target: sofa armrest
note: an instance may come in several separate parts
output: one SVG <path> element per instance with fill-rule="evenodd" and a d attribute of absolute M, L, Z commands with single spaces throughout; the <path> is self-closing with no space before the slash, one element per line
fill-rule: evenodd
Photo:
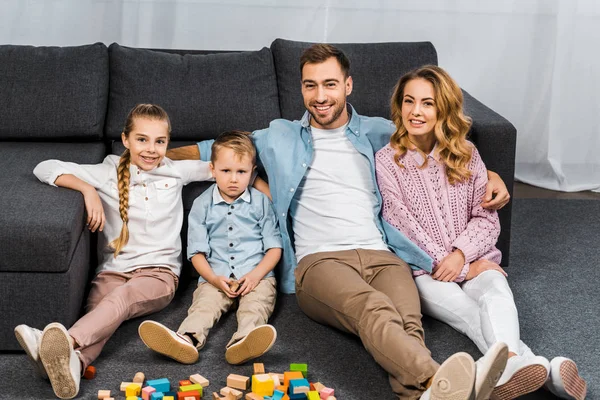
<path fill-rule="evenodd" d="M 465 114 L 472 118 L 473 124 L 470 133 L 470 140 L 475 143 L 484 162 L 489 170 L 498 173 L 505 183 L 512 197 L 513 192 L 516 145 L 516 128 L 506 119 L 480 102 L 463 90 Z M 509 257 L 512 201 L 498 212 L 502 229 L 497 246 L 502 253 L 502 265 L 507 266 Z"/>

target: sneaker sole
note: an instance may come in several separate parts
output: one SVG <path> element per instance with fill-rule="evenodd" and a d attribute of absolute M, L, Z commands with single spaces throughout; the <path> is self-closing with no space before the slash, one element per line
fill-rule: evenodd
<path fill-rule="evenodd" d="M 63 329 L 56 327 L 47 327 L 43 334 L 39 350 L 39 354 L 55 394 L 59 399 L 70 399 L 74 397 L 78 394 L 78 386 L 72 376 L 70 369 L 71 344 Z"/>
<path fill-rule="evenodd" d="M 545 384 L 548 374 L 547 369 L 542 365 L 529 365 L 515 372 L 509 381 L 502 385 L 495 388 L 492 395 L 492 399 L 503 400 L 510 400 L 535 391 L 541 388 Z"/>
<path fill-rule="evenodd" d="M 474 399 L 475 389 L 474 385 L 475 381 L 475 365 L 473 359 L 467 353 L 458 353 L 453 355 L 444 362 L 435 375 L 431 387 L 430 400 L 470 400 Z"/>
<path fill-rule="evenodd" d="M 504 371 L 508 357 L 508 348 L 504 343 L 494 345 L 490 350 L 495 352 L 493 361 L 491 366 L 489 367 L 488 372 L 480 387 L 476 392 L 476 400 L 489 400 L 499 379 Z"/>
<path fill-rule="evenodd" d="M 587 393 L 587 385 L 585 381 L 579 375 L 577 367 L 575 363 L 570 360 L 566 360 L 561 363 L 560 370 L 560 376 L 563 382 L 564 388 L 566 392 L 576 400 L 584 400 Z"/>
<path fill-rule="evenodd" d="M 36 360 L 33 356 L 25 339 L 21 334 L 18 325 L 14 331 L 17 340 L 21 347 L 26 353 L 30 362 L 31 362 L 38 374 L 44 379 L 48 379 L 48 376 L 41 361 L 38 353 L 38 359 Z"/>
<path fill-rule="evenodd" d="M 274 345 L 277 335 L 275 329 L 269 325 L 264 325 L 258 327 L 253 330 L 244 338 L 227 349 L 225 354 L 227 362 L 234 365 L 241 364 L 247 361 L 258 357 L 266 353 Z"/>
<path fill-rule="evenodd" d="M 141 324 L 139 327 L 138 332 L 141 339 L 146 346 L 152 350 L 179 362 L 185 364 L 194 364 L 198 359 L 198 352 L 191 348 L 180 343 L 162 326 L 147 322 Z"/>

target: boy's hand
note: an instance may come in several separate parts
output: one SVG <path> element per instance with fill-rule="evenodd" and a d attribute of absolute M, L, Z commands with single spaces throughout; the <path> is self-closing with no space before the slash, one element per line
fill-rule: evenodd
<path fill-rule="evenodd" d="M 506 278 L 507 274 L 498 264 L 491 261 L 483 259 L 470 263 L 470 268 L 465 280 L 470 280 L 474 278 L 483 272 L 489 270 L 496 270 L 503 274 Z"/>
<path fill-rule="evenodd" d="M 228 278 L 224 276 L 216 276 L 213 281 L 209 282 L 218 289 L 225 293 L 229 298 L 235 298 L 239 295 L 230 289 L 230 285 L 231 279 Z"/>
<path fill-rule="evenodd" d="M 96 189 L 90 186 L 90 188 L 82 192 L 86 209 L 87 217 L 86 223 L 88 228 L 91 232 L 95 232 L 97 230 L 102 231 L 106 220 L 105 215 L 103 208 L 102 203 Z"/>
<path fill-rule="evenodd" d="M 240 289 L 238 289 L 238 293 L 242 296 L 244 296 L 252 291 L 258 284 L 261 281 L 262 277 L 257 274 L 253 273 L 254 270 L 243 276 L 239 281 L 240 285 Z"/>
<path fill-rule="evenodd" d="M 486 186 L 486 192 L 482 204 L 481 204 L 483 208 L 491 210 L 498 210 L 504 207 L 510 200 L 510 195 L 505 184 L 498 174 L 492 171 L 488 171 L 488 176 L 489 180 Z"/>
<path fill-rule="evenodd" d="M 432 277 L 437 280 L 445 282 L 451 282 L 455 280 L 460 274 L 464 266 L 465 262 L 465 258 L 461 250 L 455 250 L 444 258 L 433 271 Z"/>

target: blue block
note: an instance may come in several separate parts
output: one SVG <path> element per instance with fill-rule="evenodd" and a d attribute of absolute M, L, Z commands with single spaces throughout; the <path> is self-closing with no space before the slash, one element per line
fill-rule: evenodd
<path fill-rule="evenodd" d="M 171 396 L 173 396 L 176 400 L 177 398 L 177 393 L 172 391 L 167 391 L 169 392 L 164 392 L 164 397 Z"/>
<path fill-rule="evenodd" d="M 274 400 L 281 400 L 285 394 L 285 393 L 279 390 L 275 390 L 273 395 L 271 399 Z"/>
<path fill-rule="evenodd" d="M 170 390 L 170 383 L 168 379 L 166 378 L 160 378 L 162 379 L 150 380 L 146 381 L 146 386 L 151 386 L 156 389 L 156 392 L 169 392 Z"/>
<path fill-rule="evenodd" d="M 307 397 L 306 393 L 301 393 L 299 394 L 288 394 L 290 400 L 306 400 L 307 398 Z"/>
<path fill-rule="evenodd" d="M 164 393 L 162 392 L 152 392 L 150 398 L 152 400 L 159 400 L 163 398 L 164 397 Z"/>

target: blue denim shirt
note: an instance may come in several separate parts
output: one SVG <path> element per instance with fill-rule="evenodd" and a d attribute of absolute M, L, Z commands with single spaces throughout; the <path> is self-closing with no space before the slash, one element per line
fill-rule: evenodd
<path fill-rule="evenodd" d="M 188 218 L 188 240 L 187 255 L 189 260 L 198 253 L 204 253 L 208 262 L 216 275 L 229 277 L 233 274 L 238 279 L 254 269 L 263 258 L 266 251 L 271 248 L 281 248 L 282 244 L 280 232 L 277 225 L 277 220 L 269 199 L 264 194 L 253 188 L 249 188 L 232 203 L 227 203 L 220 194 L 215 183 L 194 201 L 193 205 Z M 205 282 L 201 275 L 198 282 Z M 271 271 L 265 276 L 274 276 Z"/>
<path fill-rule="evenodd" d="M 278 119 L 271 122 L 269 128 L 252 132 L 252 137 L 257 150 L 259 159 L 266 171 L 283 241 L 283 255 L 279 276 L 280 290 L 286 293 L 293 293 L 295 289 L 294 271 L 297 265 L 293 243 L 293 234 L 289 217 L 291 201 L 313 158 L 313 150 L 311 137 L 310 116 L 307 111 L 300 121 L 293 121 Z M 395 128 L 391 121 L 378 117 L 367 117 L 358 115 L 351 105 L 347 105 L 351 115 L 346 132 L 347 137 L 358 151 L 369 160 L 372 178 L 376 183 L 374 153 L 388 143 L 389 139 Z M 432 259 L 398 230 L 390 225 L 381 218 L 381 194 L 377 188 L 378 214 L 376 223 L 388 245 L 396 254 L 414 269 L 423 269 L 431 273 Z M 198 142 L 201 160 L 210 160 L 212 140 Z"/>

